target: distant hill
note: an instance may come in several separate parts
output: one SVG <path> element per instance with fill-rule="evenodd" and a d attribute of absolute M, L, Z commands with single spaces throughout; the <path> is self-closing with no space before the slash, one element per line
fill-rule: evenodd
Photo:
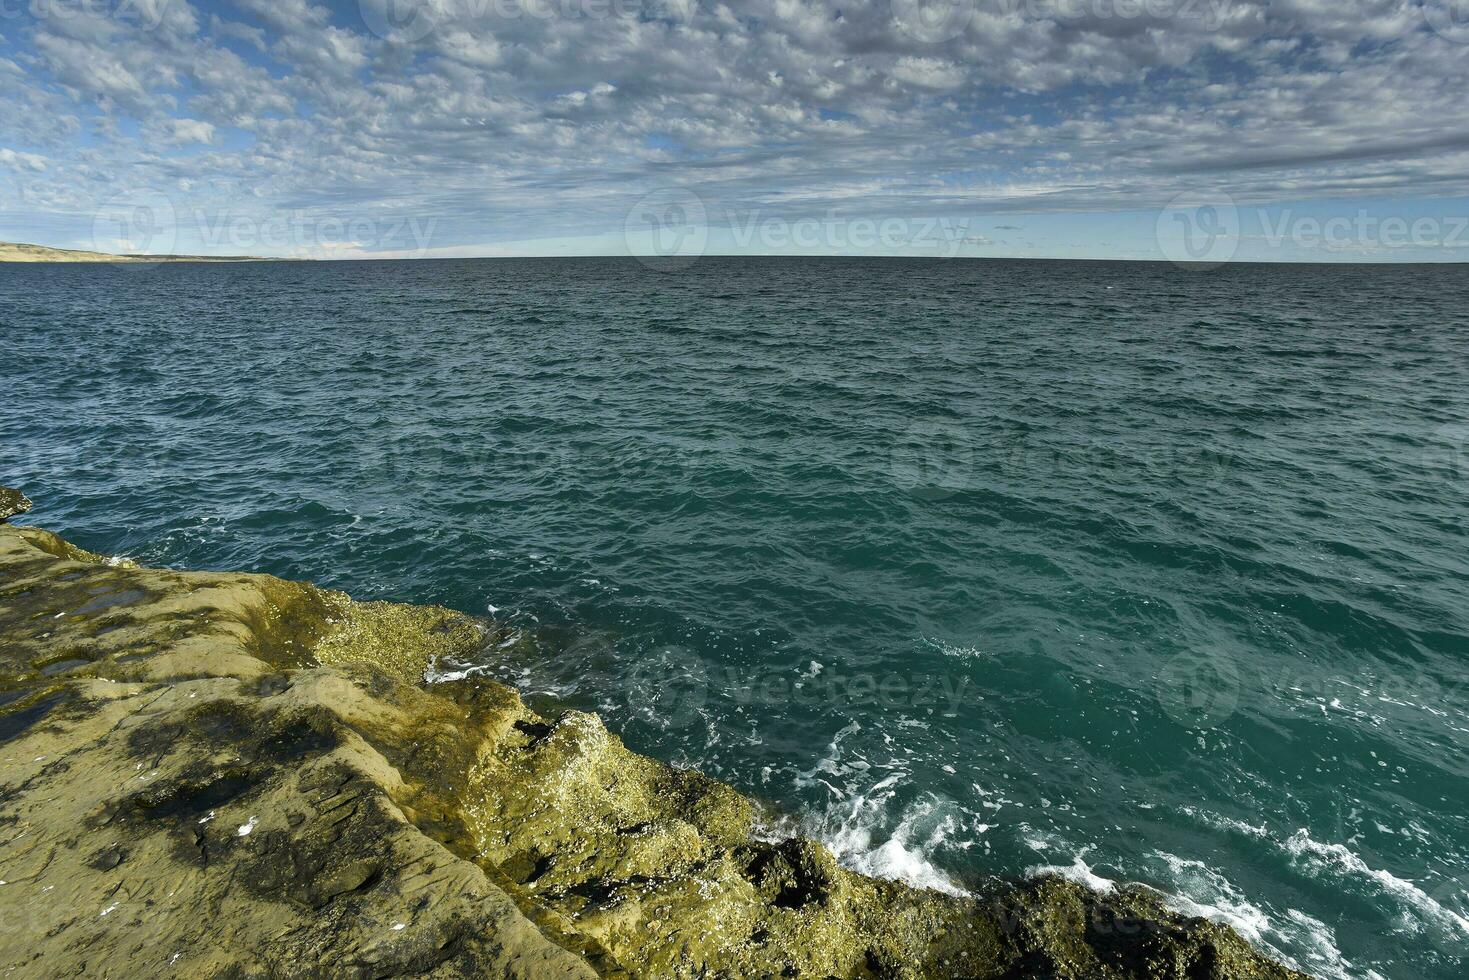
<path fill-rule="evenodd" d="M 272 261 L 264 258 L 245 256 L 131 255 L 54 248 L 30 244 L 0 242 L 0 262 L 41 263 L 74 262 L 103 263 L 213 262 Z"/>

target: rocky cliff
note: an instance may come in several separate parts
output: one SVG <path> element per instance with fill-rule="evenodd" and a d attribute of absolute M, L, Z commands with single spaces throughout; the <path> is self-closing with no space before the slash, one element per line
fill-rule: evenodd
<path fill-rule="evenodd" d="M 751 835 L 756 806 L 722 783 L 633 754 L 592 715 L 571 711 L 547 717 L 528 710 L 514 690 L 480 678 L 426 686 L 422 680 L 436 658 L 494 646 L 498 627 L 443 609 L 354 602 L 345 595 L 263 576 L 146 570 L 84 552 L 47 532 L 0 523 L 0 973 L 12 977 L 874 977 L 1258 980 L 1300 976 L 1264 959 L 1227 927 L 1173 915 L 1146 889 L 1099 895 L 1057 877 L 998 886 L 985 895 L 959 899 L 853 874 L 814 841 L 761 842 Z M 23 497 L 0 494 L 0 505 L 21 513 Z"/>

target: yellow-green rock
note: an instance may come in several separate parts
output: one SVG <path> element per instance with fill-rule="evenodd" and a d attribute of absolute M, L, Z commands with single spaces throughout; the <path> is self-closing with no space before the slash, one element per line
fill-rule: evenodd
<path fill-rule="evenodd" d="M 10 518 L 28 512 L 32 507 L 32 502 L 18 491 L 4 487 L 0 487 L 0 522 L 4 522 Z"/>
<path fill-rule="evenodd" d="M 528 709 L 513 689 L 480 678 L 427 686 L 423 676 L 438 658 L 480 655 L 502 639 L 498 626 L 439 609 L 353 601 L 345 595 L 262 576 L 146 570 L 98 558 L 40 530 L 0 524 L 0 976 L 294 977 L 1005 978 L 1276 980 L 1299 976 L 1265 959 L 1227 927 L 1174 915 L 1143 889 L 1102 896 L 1056 877 L 996 888 L 984 897 L 957 898 L 866 878 L 840 867 L 822 845 L 802 839 L 770 844 L 752 838 L 753 804 L 722 783 L 633 754 L 593 715 L 570 711 L 546 718 Z"/>

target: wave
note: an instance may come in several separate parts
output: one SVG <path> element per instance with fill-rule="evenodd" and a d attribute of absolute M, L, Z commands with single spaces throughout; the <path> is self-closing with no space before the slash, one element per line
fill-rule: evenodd
<path fill-rule="evenodd" d="M 1070 865 L 1035 865 L 1026 869 L 1026 875 L 1030 877 L 1042 875 L 1056 875 L 1070 880 L 1102 894 L 1109 894 L 1117 889 L 1117 882 L 1096 874 L 1093 869 L 1085 860 L 1086 855 L 1090 852 L 1091 848 L 1083 848 L 1074 858 Z"/>
<path fill-rule="evenodd" d="M 969 895 L 938 863 L 934 854 L 964 828 L 955 805 L 931 793 L 903 807 L 895 802 L 911 776 L 904 766 L 888 764 L 885 776 L 859 790 L 849 781 L 838 787 L 833 780 L 871 772 L 872 764 L 860 756 L 844 762 L 844 740 L 863 730 L 860 722 L 853 721 L 835 736 L 827 753 L 811 769 L 796 776 L 798 786 L 824 786 L 833 798 L 824 810 L 807 813 L 790 829 L 824 843 L 843 866 L 870 876 L 895 881 L 955 896 Z"/>
<path fill-rule="evenodd" d="M 1400 930 L 1411 933 L 1432 932 L 1455 943 L 1469 943 L 1469 917 L 1446 905 L 1446 901 L 1462 900 L 1469 895 L 1469 886 L 1449 880 L 1431 894 L 1417 884 L 1383 869 L 1375 868 L 1345 844 L 1325 844 L 1312 838 L 1306 829 L 1299 829 L 1283 840 L 1272 834 L 1268 829 L 1192 807 L 1183 807 L 1181 811 L 1201 823 L 1216 829 L 1264 842 L 1286 857 L 1293 869 L 1312 879 L 1352 884 L 1394 901 L 1402 912 L 1399 921 Z"/>
<path fill-rule="evenodd" d="M 913 886 L 956 896 L 969 895 L 934 861 L 934 854 L 961 826 L 953 813 L 946 813 L 943 802 L 934 797 L 911 805 L 904 810 L 896 828 L 885 831 L 886 798 L 879 789 L 871 796 L 859 796 L 850 801 L 846 811 L 830 812 L 803 830 L 826 845 L 843 866 L 873 877 L 904 882 Z"/>
<path fill-rule="evenodd" d="M 1340 877 L 1363 883 L 1399 903 L 1410 915 L 1404 916 L 1400 923 L 1404 930 L 1415 933 L 1430 929 L 1462 942 L 1469 942 L 1469 918 L 1447 907 L 1414 883 L 1396 876 L 1385 870 L 1372 868 L 1357 854 L 1342 844 L 1324 844 L 1311 838 L 1305 830 L 1299 830 L 1279 845 L 1292 859 L 1293 866 L 1320 877 Z M 1450 884 L 1450 891 L 1463 889 Z"/>
<path fill-rule="evenodd" d="M 1151 856 L 1159 862 L 1154 871 L 1165 887 L 1150 889 L 1158 893 L 1166 907 L 1184 916 L 1204 919 L 1231 927 L 1257 947 L 1296 970 L 1328 980 L 1387 980 L 1374 970 L 1362 970 L 1345 958 L 1338 947 L 1332 927 L 1296 909 L 1287 909 L 1282 915 L 1252 902 L 1220 872 L 1201 862 L 1154 850 Z M 1103 894 L 1110 894 L 1126 883 L 1098 875 L 1086 858 L 1093 848 L 1081 848 L 1068 864 L 1043 864 L 1027 867 L 1026 876 L 1054 874 Z M 1055 841 L 1036 839 L 1029 842 L 1037 850 L 1053 850 Z"/>

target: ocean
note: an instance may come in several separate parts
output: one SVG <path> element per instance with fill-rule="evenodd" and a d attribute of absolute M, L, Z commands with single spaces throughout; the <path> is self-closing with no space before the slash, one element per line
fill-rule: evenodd
<path fill-rule="evenodd" d="M 1457 979 L 1469 948 L 1469 266 L 1229 266 L 1208 272 L 1142 263 L 710 258 L 667 273 L 625 258 L 136 266 L 0 266 L 0 480 L 37 500 L 29 519 L 91 550 L 184 569 L 258 570 L 377 598 L 440 604 L 515 624 L 514 639 L 471 662 L 438 664 L 429 680 L 477 671 L 515 682 L 533 702 L 599 711 L 634 750 L 706 771 L 769 803 L 768 833 L 808 832 L 858 870 L 956 892 L 1050 868 L 1102 888 L 1142 881 L 1184 911 L 1229 922 L 1261 946 L 1320 978 Z"/>

